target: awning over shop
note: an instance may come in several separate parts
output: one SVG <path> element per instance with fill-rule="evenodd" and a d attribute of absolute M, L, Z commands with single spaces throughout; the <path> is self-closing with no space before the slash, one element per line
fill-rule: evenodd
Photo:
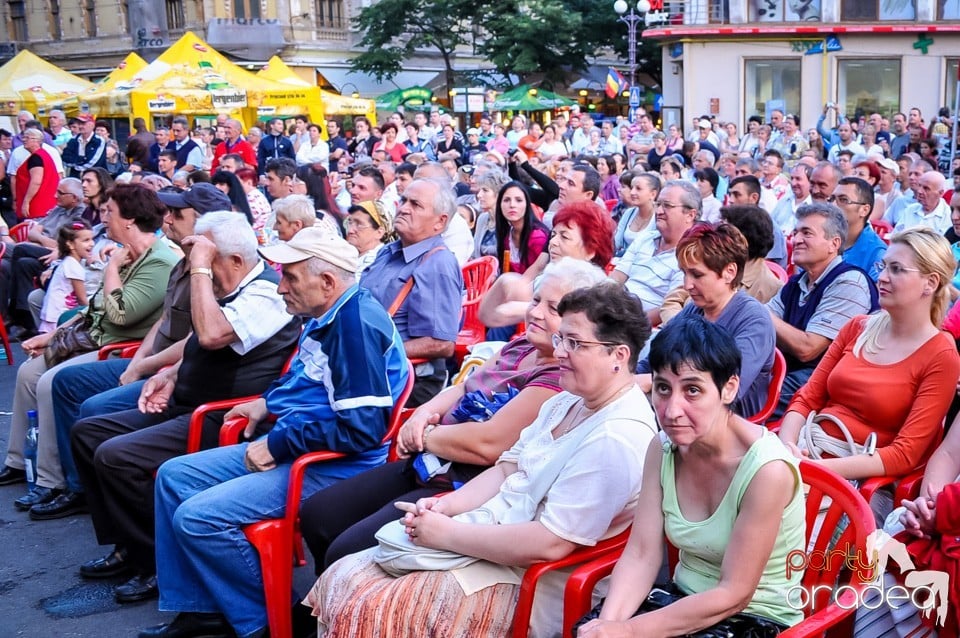
<path fill-rule="evenodd" d="M 408 70 L 402 71 L 389 80 L 379 81 L 373 76 L 355 72 L 346 67 L 321 66 L 316 69 L 323 77 L 327 84 L 342 93 L 351 94 L 354 90 L 361 96 L 378 96 L 396 89 L 428 85 L 441 73 L 431 70 Z"/>

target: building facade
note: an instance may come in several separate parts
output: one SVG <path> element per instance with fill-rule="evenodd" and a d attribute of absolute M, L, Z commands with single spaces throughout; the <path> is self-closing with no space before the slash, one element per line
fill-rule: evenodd
<path fill-rule="evenodd" d="M 131 50 L 139 53 L 149 61 L 189 30 L 252 70 L 256 70 L 274 54 L 278 54 L 306 80 L 338 91 L 347 86 L 346 94 L 356 91 L 368 98 L 404 85 L 427 84 L 442 74 L 443 63 L 428 52 L 409 60 L 404 72 L 386 85 L 349 72 L 350 61 L 358 52 L 359 34 L 352 30 L 350 22 L 370 0 L 0 0 L 0 19 L 8 27 L 0 32 L 0 58 L 8 59 L 23 47 L 63 68 L 93 80 L 107 75 Z M 479 62 L 466 54 L 458 68 L 475 66 Z"/>
<path fill-rule="evenodd" d="M 648 26 L 642 37 L 655 39 L 663 44 L 663 125 L 678 123 L 688 130 L 693 117 L 708 113 L 742 126 L 750 115 L 768 116 L 772 107 L 799 115 L 804 128 L 814 127 L 826 103 L 833 101 L 844 114 L 852 117 L 877 111 L 886 117 L 917 106 L 928 123 L 942 105 L 954 106 L 960 56 L 960 0 L 667 0 L 662 9 L 648 14 Z"/>

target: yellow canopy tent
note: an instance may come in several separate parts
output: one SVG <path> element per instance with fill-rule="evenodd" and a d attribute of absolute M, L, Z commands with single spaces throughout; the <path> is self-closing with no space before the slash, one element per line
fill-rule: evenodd
<path fill-rule="evenodd" d="M 65 71 L 46 61 L 27 50 L 23 50 L 0 68 L 0 115 L 15 116 L 21 110 L 28 110 L 39 116 L 44 109 L 47 102 L 63 98 L 83 92 L 93 86 L 91 82 Z"/>
<path fill-rule="evenodd" d="M 375 104 L 373 100 L 348 97 L 320 89 L 320 93 L 326 115 L 365 115 L 372 123 L 376 124 L 376 113 Z M 282 83 L 294 86 L 312 86 L 310 83 L 300 77 L 278 56 L 273 56 L 268 62 L 257 74 L 258 76 Z"/>
<path fill-rule="evenodd" d="M 89 110 L 89 104 L 95 102 L 107 104 L 111 93 L 120 85 L 130 82 L 135 76 L 148 66 L 147 62 L 135 52 L 131 52 L 126 57 L 115 69 L 89 89 L 81 94 L 47 103 L 48 109 L 57 108 L 64 110 L 69 115 L 74 115 L 81 110 L 81 102 L 88 105 L 85 110 Z"/>
<path fill-rule="evenodd" d="M 233 63 L 191 32 L 187 32 L 167 50 L 128 81 L 118 82 L 114 89 L 81 104 L 81 108 L 100 117 L 142 117 L 149 122 L 151 115 L 179 114 L 186 115 L 208 115 L 224 113 L 241 120 L 248 126 L 255 124 L 259 115 L 293 115 L 303 113 L 322 121 L 323 113 L 318 87 L 295 87 L 258 77 Z"/>

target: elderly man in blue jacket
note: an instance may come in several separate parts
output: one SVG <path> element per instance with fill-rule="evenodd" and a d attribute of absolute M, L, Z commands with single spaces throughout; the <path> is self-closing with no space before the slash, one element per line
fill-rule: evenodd
<path fill-rule="evenodd" d="M 209 635 L 257 636 L 266 633 L 267 621 L 261 573 L 255 550 L 247 541 L 241 528 L 254 522 L 283 515 L 290 466 L 297 457 L 311 451 L 329 450 L 348 454 L 343 459 L 313 465 L 304 475 L 303 500 L 332 483 L 384 463 L 387 450 L 381 441 L 387 430 L 390 412 L 408 380 L 408 364 L 400 336 L 383 307 L 354 281 L 359 259 L 357 250 L 342 239 L 316 227 L 303 229 L 287 242 L 260 249 L 264 258 L 284 266 L 279 289 L 290 313 L 311 319 L 305 326 L 298 353 L 288 373 L 272 385 L 261 398 L 234 408 L 226 417 L 243 416 L 249 420 L 247 434 L 271 414 L 278 418 L 270 432 L 254 442 L 214 449 L 168 461 L 158 471 L 156 487 L 156 548 L 161 610 L 180 612 L 172 622 L 142 631 L 140 637 L 157 638 Z"/>

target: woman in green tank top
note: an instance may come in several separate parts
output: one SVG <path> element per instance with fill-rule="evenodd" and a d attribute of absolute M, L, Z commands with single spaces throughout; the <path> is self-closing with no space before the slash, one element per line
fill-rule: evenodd
<path fill-rule="evenodd" d="M 804 546 L 804 516 L 800 474 L 796 460 L 774 435 L 734 414 L 729 408 L 738 392 L 741 355 L 732 337 L 723 328 L 692 315 L 669 322 L 653 341 L 649 357 L 653 375 L 652 402 L 662 430 L 661 444 L 649 446 L 637 512 L 627 546 L 613 572 L 608 595 L 597 618 L 582 626 L 577 636 L 593 638 L 608 636 L 682 636 L 702 631 L 736 615 L 738 622 L 765 623 L 772 634 L 800 621 L 803 615 L 788 604 L 788 590 L 800 583 L 801 573 L 787 574 L 787 555 Z M 665 538 L 681 551 L 668 588 L 679 594 L 664 606 L 645 604 L 661 564 Z M 741 612 L 760 618 L 742 617 Z"/>

